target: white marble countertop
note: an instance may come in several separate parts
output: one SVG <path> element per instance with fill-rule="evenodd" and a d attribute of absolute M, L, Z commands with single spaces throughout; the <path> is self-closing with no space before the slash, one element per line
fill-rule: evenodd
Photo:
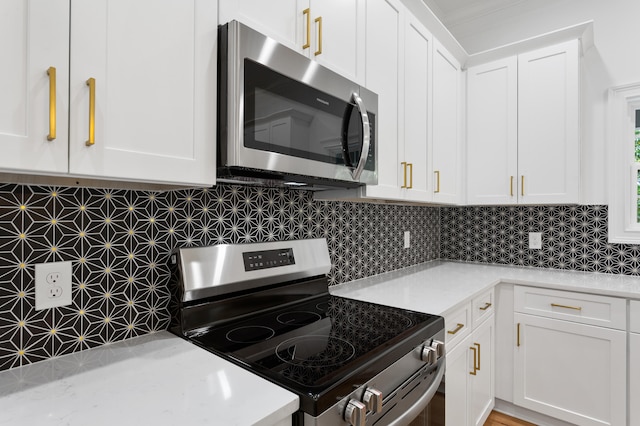
<path fill-rule="evenodd" d="M 625 298 L 640 299 L 640 277 L 595 273 L 483 264 L 448 261 L 432 261 L 399 270 L 330 287 L 331 294 L 359 300 L 439 315 L 445 315 L 457 307 L 497 284 L 502 282 L 621 297 Z"/>
<path fill-rule="evenodd" d="M 299 406 L 298 396 L 165 331 L 152 334 L 37 363 L 0 373 L 0 425 L 179 425 L 183 424 L 214 425 L 270 425 L 290 416 Z"/>

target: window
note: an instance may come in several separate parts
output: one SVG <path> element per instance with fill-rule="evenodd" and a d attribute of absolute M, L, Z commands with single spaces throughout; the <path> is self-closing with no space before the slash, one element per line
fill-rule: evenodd
<path fill-rule="evenodd" d="M 609 216 L 609 242 L 618 243 L 629 243 L 640 244 L 640 83 L 614 88 L 609 91 L 609 114 L 608 121 L 609 125 L 607 147 L 608 162 Z"/>

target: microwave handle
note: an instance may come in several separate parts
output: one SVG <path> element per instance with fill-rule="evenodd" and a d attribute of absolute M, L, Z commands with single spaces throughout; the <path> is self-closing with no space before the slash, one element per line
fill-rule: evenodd
<path fill-rule="evenodd" d="M 348 146 L 348 132 L 349 122 L 353 106 L 350 102 L 343 119 L 342 136 L 342 145 L 345 164 L 349 167 L 353 169 L 351 172 L 353 180 L 358 181 L 363 171 L 367 161 L 370 147 L 370 126 L 367 111 L 362 100 L 357 93 L 353 92 L 351 99 L 356 105 L 361 115 L 362 127 L 362 144 L 361 155 L 358 164 L 354 169 L 351 163 Z"/>

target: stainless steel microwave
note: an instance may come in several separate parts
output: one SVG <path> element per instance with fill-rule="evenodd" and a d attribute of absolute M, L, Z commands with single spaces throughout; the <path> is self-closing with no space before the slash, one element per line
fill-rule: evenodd
<path fill-rule="evenodd" d="M 219 27 L 218 144 L 218 182 L 261 183 L 265 182 L 317 189 L 328 187 L 351 187 L 377 183 L 377 147 L 376 143 L 377 95 L 317 63 L 236 21 L 232 21 Z"/>

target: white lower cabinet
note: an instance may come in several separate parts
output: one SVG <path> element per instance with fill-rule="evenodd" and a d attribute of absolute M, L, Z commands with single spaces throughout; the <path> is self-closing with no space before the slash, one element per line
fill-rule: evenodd
<path fill-rule="evenodd" d="M 540 309 L 541 315 L 533 315 L 520 312 L 530 306 L 526 287 L 515 287 L 515 321 L 514 383 L 514 404 L 544 414 L 579 425 L 626 425 L 626 330 L 585 324 L 594 320 L 580 305 L 568 305 L 557 298 L 564 296 L 566 300 L 579 298 L 579 294 L 567 292 L 552 292 L 544 303 L 540 298 L 544 296 L 538 294 L 536 304 L 549 306 L 549 311 Z M 549 317 L 552 309 L 554 315 L 572 315 L 569 320 Z M 611 298 L 603 298 L 603 303 L 608 304 Z"/>
<path fill-rule="evenodd" d="M 632 300 L 630 303 L 630 322 L 629 345 L 629 406 L 629 425 L 640 425 L 640 404 L 637 402 L 640 401 L 640 362 L 637 361 L 640 360 L 640 301 Z"/>
<path fill-rule="evenodd" d="M 495 367 L 494 352 L 495 327 L 493 314 L 491 311 L 482 323 L 477 326 L 463 340 L 449 340 L 457 343 L 453 348 L 447 347 L 447 360 L 445 378 L 446 397 L 445 402 L 445 421 L 447 426 L 474 426 L 483 425 L 494 406 Z M 457 330 L 464 331 L 459 326 L 460 322 L 453 320 L 454 324 L 446 324 L 447 331 Z M 453 316 L 470 308 L 456 311 Z M 446 315 L 445 322 L 450 317 Z"/>

